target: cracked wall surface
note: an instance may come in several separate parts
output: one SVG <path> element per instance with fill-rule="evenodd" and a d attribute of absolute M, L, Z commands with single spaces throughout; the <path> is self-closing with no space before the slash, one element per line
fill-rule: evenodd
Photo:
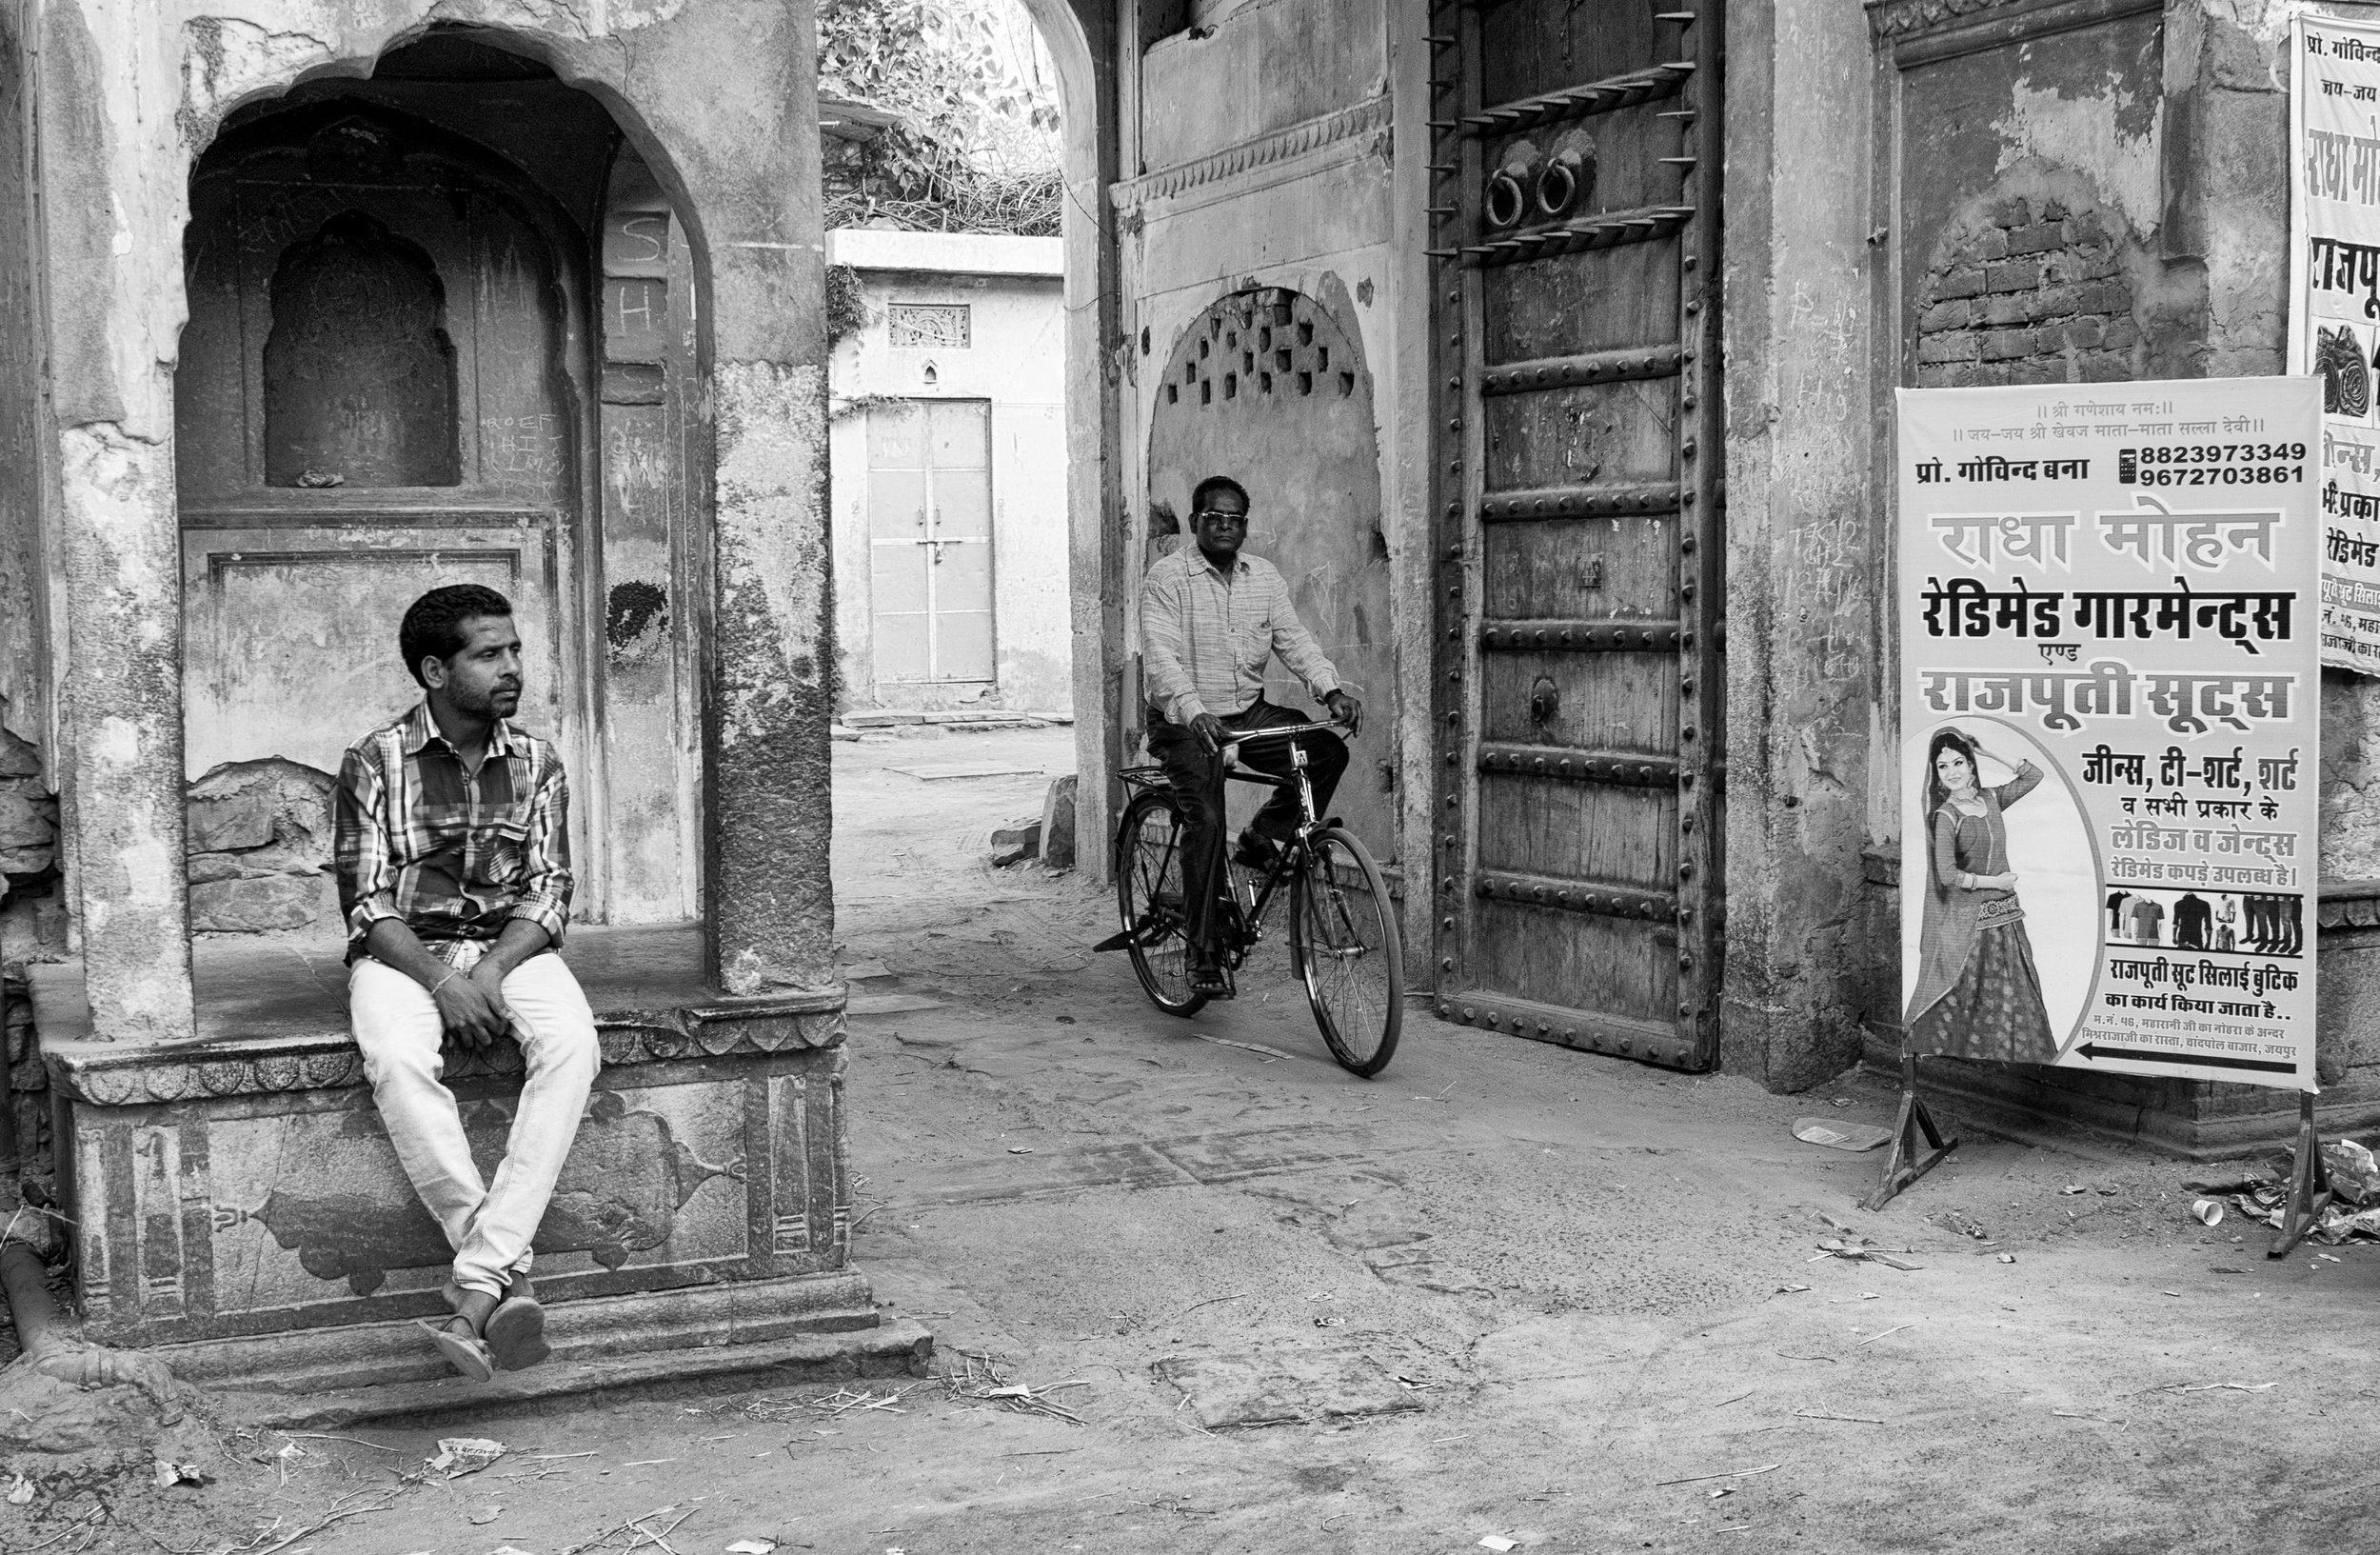
<path fill-rule="evenodd" d="M 50 708 L 44 675 L 59 671 L 55 711 L 67 744 L 66 851 L 94 1017 L 104 1036 L 173 1038 L 191 1029 L 180 690 L 180 555 L 173 453 L 173 372 L 187 313 L 183 271 L 191 167 L 230 113 L 315 78 L 367 75 L 377 56 L 438 25 L 475 29 L 481 40 L 535 58 L 610 110 L 681 212 L 703 276 L 701 360 L 724 363 L 717 448 L 697 436 L 694 485 L 707 496 L 714 456 L 720 478 L 707 533 L 722 596 L 712 648 L 722 728 L 714 744 L 712 915 L 743 986 L 822 986 L 832 977 L 823 780 L 828 721 L 822 680 L 831 651 L 823 504 L 823 238 L 818 224 L 813 31 L 807 5 L 758 0 L 274 0 L 236 6 L 80 0 L 38 11 L 39 70 L 0 71 L 11 88 L 30 78 L 42 151 L 35 187 L 49 216 L 32 262 L 16 271 L 0 250 L 0 308 L 21 309 L 21 275 L 50 275 L 50 420 L 34 430 L 60 476 L 40 560 L 62 579 L 60 608 L 25 658 L 42 668 L 10 707 Z M 304 905 L 241 862 L 202 864 L 201 918 L 293 917 Z M 18 460 L 0 460 L 0 590 L 25 591 L 28 566 Z M 1 635 L 37 612 L 0 609 Z M 0 382 L 23 367 L 0 347 Z M 17 196 L 0 170 L 0 207 Z"/>

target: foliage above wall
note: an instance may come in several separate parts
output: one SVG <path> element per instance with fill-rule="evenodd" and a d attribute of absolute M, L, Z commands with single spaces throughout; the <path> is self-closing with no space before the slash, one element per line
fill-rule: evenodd
<path fill-rule="evenodd" d="M 820 93 L 828 122 L 825 166 L 827 225 L 886 225 L 914 229 L 1053 235 L 1058 231 L 1063 188 L 1059 169 L 1058 112 L 1054 75 L 1018 0 L 820 0 Z M 837 101 L 869 110 L 835 122 Z"/>

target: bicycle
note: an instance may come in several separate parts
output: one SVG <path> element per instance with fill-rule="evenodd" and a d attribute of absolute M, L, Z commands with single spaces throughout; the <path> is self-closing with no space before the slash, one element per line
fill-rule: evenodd
<path fill-rule="evenodd" d="M 1240 746 L 1339 728 L 1319 722 L 1253 731 L 1227 743 L 1217 755 L 1224 778 L 1279 788 L 1294 786 L 1300 801 L 1301 824 L 1259 874 L 1226 859 L 1214 870 L 1216 951 L 1230 996 L 1237 991 L 1234 976 L 1263 935 L 1267 913 L 1284 883 L 1289 887 L 1291 967 L 1305 987 L 1313 1016 L 1335 1061 L 1359 1078 L 1378 1074 L 1392 1058 L 1400 1031 L 1403 993 L 1401 940 L 1385 880 L 1366 847 L 1337 820 L 1317 818 L 1303 748 L 1292 746 L 1292 774 L 1282 778 L 1237 768 Z M 1096 948 L 1125 948 L 1144 990 L 1160 1010 L 1187 1019 L 1216 996 L 1192 989 L 1188 973 L 1189 908 L 1182 874 L 1183 818 L 1160 766 L 1128 768 L 1118 774 L 1132 794 L 1120 818 L 1113 844 L 1121 931 Z"/>

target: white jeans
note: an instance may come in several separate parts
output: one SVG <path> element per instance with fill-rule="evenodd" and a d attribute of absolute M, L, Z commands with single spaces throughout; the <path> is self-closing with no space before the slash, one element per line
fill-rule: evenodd
<path fill-rule="evenodd" d="M 454 1247 L 453 1283 L 463 1288 L 500 1295 L 514 1271 L 526 1272 L 532 1261 L 531 1245 L 579 1126 L 601 1059 L 591 1007 L 559 954 L 534 955 L 505 978 L 502 991 L 526 1056 L 526 1075 L 503 1159 L 492 1186 L 484 1183 L 467 1142 L 453 1093 L 442 1083 L 444 1026 L 430 993 L 412 978 L 370 957 L 359 958 L 350 970 L 349 1004 L 352 1028 L 386 1129 L 415 1189 Z"/>

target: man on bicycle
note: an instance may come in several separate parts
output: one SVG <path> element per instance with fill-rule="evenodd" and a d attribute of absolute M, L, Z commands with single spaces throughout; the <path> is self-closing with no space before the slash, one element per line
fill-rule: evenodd
<path fill-rule="evenodd" d="M 1220 474 L 1201 481 L 1192 494 L 1191 544 L 1154 564 L 1144 579 L 1140 609 L 1146 693 L 1150 704 L 1149 751 L 1164 768 L 1183 819 L 1182 884 L 1191 908 L 1188 969 L 1193 992 L 1227 994 L 1214 946 L 1211 918 L 1225 820 L 1216 752 L 1238 735 L 1312 721 L 1303 711 L 1270 704 L 1262 696 L 1264 670 L 1275 652 L 1352 734 L 1359 722 L 1360 704 L 1339 687 L 1334 667 L 1300 620 L 1280 573 L 1268 561 L 1241 553 L 1251 503 L 1243 487 Z M 1293 771 L 1291 746 L 1303 748 L 1317 813 L 1324 814 L 1349 757 L 1341 739 L 1318 731 L 1242 748 L 1241 764 L 1281 777 Z M 1263 868 L 1300 821 L 1295 789 L 1277 789 L 1239 839 L 1238 862 Z"/>

